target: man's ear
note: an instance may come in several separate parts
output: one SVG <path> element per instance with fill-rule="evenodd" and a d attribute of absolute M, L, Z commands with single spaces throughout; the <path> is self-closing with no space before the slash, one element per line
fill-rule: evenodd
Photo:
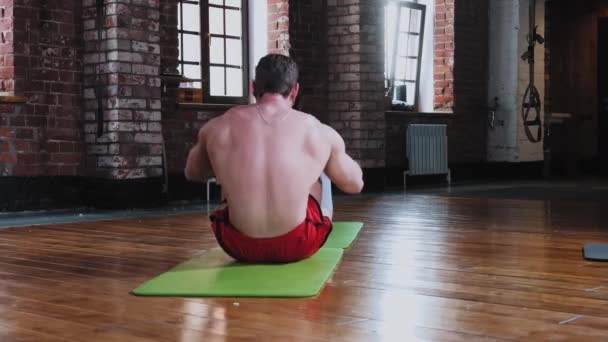
<path fill-rule="evenodd" d="M 254 80 L 250 80 L 249 85 L 249 91 L 251 95 L 251 96 L 255 97 L 255 82 Z"/>
<path fill-rule="evenodd" d="M 295 104 L 299 91 L 299 83 L 296 82 L 296 83 L 292 89 L 289 95 L 289 97 L 293 104 Z"/>

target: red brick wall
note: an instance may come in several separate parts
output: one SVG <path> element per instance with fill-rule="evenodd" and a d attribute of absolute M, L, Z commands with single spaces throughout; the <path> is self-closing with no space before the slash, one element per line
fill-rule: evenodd
<path fill-rule="evenodd" d="M 95 59 L 95 37 L 94 8 L 88 7 L 82 13 L 79 1 L 33 2 L 18 0 L 15 9 L 15 37 L 20 38 L 15 46 L 16 90 L 28 98 L 28 105 L 0 105 L 0 134 L 4 134 L 0 148 L 6 169 L 17 175 L 34 174 L 77 174 L 81 147 L 80 128 L 85 127 L 88 146 L 88 166 L 90 170 L 102 170 L 117 177 L 141 177 L 158 175 L 161 171 L 161 126 L 164 134 L 171 170 L 181 172 L 188 146 L 195 138 L 196 128 L 224 110 L 191 111 L 176 108 L 174 92 L 169 85 L 165 93 L 160 83 L 160 59 L 164 72 L 175 68 L 177 53 L 175 2 L 148 1 L 145 6 L 109 1 L 117 12 L 108 14 L 104 32 L 118 45 L 130 39 L 151 50 L 140 51 L 132 45 L 107 50 L 117 61 Z M 367 167 L 382 167 L 385 162 L 385 124 L 382 101 L 382 14 L 372 0 L 332 0 L 288 3 L 284 0 L 269 0 L 269 47 L 275 52 L 286 53 L 289 49 L 302 68 L 302 108 L 323 117 L 342 133 L 352 154 Z M 437 0 L 436 33 L 449 38 L 454 30 L 454 44 L 436 41 L 437 62 L 449 68 L 439 72 L 436 87 L 448 108 L 454 100 L 454 115 L 450 125 L 450 157 L 454 161 L 482 160 L 485 153 L 485 126 L 487 79 L 487 5 L 471 0 L 458 0 L 452 9 L 452 0 Z M 90 75 L 95 68 L 106 70 L 105 135 L 97 139 Z M 83 67 L 88 73 L 85 94 L 87 126 L 79 124 L 80 108 L 79 86 Z M 81 62 L 82 36 L 88 38 L 86 65 Z M 5 56 L 1 61 L 10 62 L 11 44 L 0 45 Z M 114 55 L 119 52 L 130 53 L 128 60 L 122 60 Z M 5 17 L 10 13 L 9 3 L 0 1 L 0 8 L 5 7 Z M 0 30 L 11 25 L 9 20 L 0 19 Z M 449 82 L 453 52 L 453 85 Z M 4 84 L 6 91 L 11 87 L 10 80 Z M 455 17 L 450 26 L 450 15 Z M 15 154 L 19 163 L 13 163 Z M 87 30 L 82 32 L 82 22 Z"/>
<path fill-rule="evenodd" d="M 301 89 L 298 107 L 322 119 L 326 118 L 327 106 L 327 84 L 326 63 L 318 63 L 326 60 L 325 20 L 326 0 L 318 0 L 290 3 L 286 0 L 268 0 L 268 18 L 269 52 L 293 55 L 301 69 L 300 83 Z M 162 124 L 169 172 L 176 174 L 183 173 L 188 150 L 195 141 L 199 128 L 210 119 L 223 113 L 226 109 L 222 108 L 198 110 L 181 108 L 176 105 L 175 85 L 167 81 L 163 91 Z M 178 59 L 177 40 L 177 32 L 174 28 L 177 23 L 176 2 L 164 2 L 161 6 L 161 56 L 164 68 L 170 71 L 174 69 Z"/>
<path fill-rule="evenodd" d="M 196 143 L 199 129 L 207 122 L 214 117 L 222 114 L 226 110 L 196 110 L 178 109 L 172 113 L 164 115 L 163 120 L 163 132 L 167 154 L 167 163 L 169 171 L 174 174 L 182 175 L 183 173 L 188 153 L 193 144 Z"/>
<path fill-rule="evenodd" d="M 385 127 L 383 97 L 384 80 L 383 71 L 383 9 L 373 0 L 354 0 L 344 1 L 328 0 L 328 74 L 329 122 L 345 139 L 348 153 L 365 168 L 385 167 Z"/>
<path fill-rule="evenodd" d="M 99 43 L 94 2 L 87 1 L 88 6 L 84 8 L 85 64 L 85 140 L 87 144 L 87 159 L 86 168 L 88 176 L 112 179 L 130 179 L 162 176 L 161 90 L 160 66 L 161 62 L 160 41 L 160 0 L 137 1 L 129 4 L 118 0 L 106 1 L 102 32 L 103 42 Z M 102 85 L 101 91 L 103 115 L 103 130 L 99 132 L 97 121 L 97 95 L 95 89 L 98 84 Z"/>
<path fill-rule="evenodd" d="M 436 54 L 438 47 L 445 49 L 450 45 L 453 49 L 453 84 L 446 83 L 440 90 L 442 99 L 446 88 L 446 93 L 453 92 L 453 114 L 438 115 L 410 114 L 387 114 L 386 153 L 386 165 L 390 168 L 401 168 L 405 166 L 405 129 L 409 123 L 439 123 L 448 125 L 449 157 L 451 164 L 477 163 L 485 161 L 486 149 L 487 86 L 488 76 L 487 72 L 488 58 L 488 11 L 487 2 L 480 2 L 473 0 L 456 0 L 454 4 L 453 43 L 436 41 Z M 449 37 L 449 19 L 444 23 L 440 22 L 448 17 L 441 16 L 441 10 L 437 10 L 436 27 L 442 27 L 444 34 Z M 436 79 L 439 72 L 442 81 L 451 73 L 449 68 L 435 73 Z M 446 6 L 446 13 L 452 10 L 448 3 L 452 0 L 446 0 L 443 4 L 438 0 L 438 6 Z M 434 60 L 449 63 L 448 51 L 446 55 Z M 448 109 L 451 104 L 444 107 L 438 109 Z M 436 92 L 438 87 L 436 82 Z M 397 178 L 397 183 L 401 181 Z"/>
<path fill-rule="evenodd" d="M 290 5 L 289 0 L 268 0 L 268 49 L 269 53 L 289 54 L 290 47 L 289 26 L 289 9 Z"/>
<path fill-rule="evenodd" d="M 167 157 L 167 168 L 171 174 L 182 176 L 190 146 L 196 142 L 198 130 L 211 118 L 223 113 L 223 109 L 197 110 L 192 110 L 178 107 L 176 91 L 177 83 L 165 77 L 162 89 L 162 129 Z M 164 73 L 175 73 L 177 68 L 179 55 L 177 25 L 177 1 L 166 1 L 161 3 L 161 15 L 160 19 L 161 37 L 160 41 L 162 66 Z"/>
<path fill-rule="evenodd" d="M 448 130 L 450 160 L 456 162 L 481 162 L 486 160 L 486 138 L 488 105 L 487 101 L 488 90 L 488 5 L 486 1 L 468 0 L 456 0 L 455 4 L 454 41 L 454 111 L 452 123 Z"/>
<path fill-rule="evenodd" d="M 162 1 L 160 5 L 160 38 L 161 60 L 161 64 L 163 73 L 176 73 L 177 71 L 179 55 L 178 26 L 177 9 L 178 11 L 177 1 Z"/>
<path fill-rule="evenodd" d="M 436 0 L 435 4 L 434 39 L 435 37 L 434 54 L 434 89 L 435 93 L 434 102 L 434 110 L 444 110 L 449 111 L 453 110 L 454 102 L 453 74 L 454 62 L 454 0 Z"/>
<path fill-rule="evenodd" d="M 12 150 L 16 157 L 16 163 L 11 173 L 15 176 L 60 175 L 78 175 L 81 158 L 80 110 L 81 92 L 80 86 L 82 65 L 81 60 L 81 11 L 80 0 L 75 0 L 34 2 L 22 0 L 15 0 L 11 9 L 9 1 L 0 6 L 0 14 L 3 6 L 5 15 L 13 13 L 13 33 L 4 35 L 7 43 L 12 40 L 14 56 L 4 55 L 4 61 L 8 62 L 12 57 L 14 64 L 14 86 L 16 95 L 23 95 L 28 102 L 24 105 L 7 105 L 3 111 L 4 123 L 14 132 Z M 4 85 L 5 90 L 11 90 L 11 80 L 5 80 Z M 12 50 L 5 45 L 5 49 Z"/>
<path fill-rule="evenodd" d="M 473 0 L 444 0 L 445 16 L 439 16 L 446 23 L 436 20 L 438 33 L 442 32 L 448 41 L 437 44 L 436 48 L 446 52 L 436 60 L 447 64 L 448 70 L 439 71 L 447 84 L 436 84 L 446 101 L 441 109 L 447 109 L 454 104 L 454 114 L 449 117 L 418 117 L 405 121 L 395 115 L 386 124 L 383 106 L 383 62 L 382 49 L 383 19 L 376 2 L 371 0 L 335 0 L 296 2 L 269 0 L 269 49 L 274 52 L 286 53 L 287 48 L 302 68 L 302 108 L 316 114 L 326 108 L 328 121 L 344 136 L 350 153 L 366 167 L 395 166 L 403 156 L 402 129 L 407 122 L 440 122 L 449 124 L 451 162 L 483 161 L 485 154 L 485 124 L 487 89 L 487 5 Z M 169 91 L 163 94 L 162 124 L 168 156 L 169 169 L 173 172 L 182 173 L 188 146 L 195 140 L 197 129 L 211 117 L 221 114 L 224 110 L 184 110 L 176 107 L 174 94 Z M 163 31 L 161 45 L 163 65 L 172 65 L 177 55 L 175 48 L 176 33 L 171 31 L 174 9 L 163 7 L 161 24 Z M 442 2 L 438 0 L 438 15 L 442 10 Z"/>
<path fill-rule="evenodd" d="M 15 147 L 15 143 L 17 131 L 26 122 L 21 115 L 24 106 L 23 103 L 10 103 L 0 102 L 0 177 L 12 176 L 17 162 L 17 153 Z M 13 0 L 2 0 L 0 3 L 0 93 L 3 95 L 14 95 L 14 17 L 13 13 L 14 7 Z M 18 144 L 23 144 L 22 140 Z"/>
<path fill-rule="evenodd" d="M 5 92 L 11 95 L 14 91 L 14 68 L 13 29 L 14 25 L 13 10 L 13 0 L 2 0 L 0 3 L 0 92 Z"/>
<path fill-rule="evenodd" d="M 5 176 L 12 176 L 14 167 L 16 166 L 17 160 L 17 154 L 15 148 L 16 128 L 11 125 L 12 118 L 22 111 L 23 105 L 21 104 L 10 104 L 6 103 L 4 104 L 0 104 L 0 177 Z"/>
<path fill-rule="evenodd" d="M 289 9 L 289 18 L 290 54 L 298 63 L 300 70 L 300 96 L 296 105 L 301 110 L 311 114 L 327 123 L 327 62 L 327 41 L 326 37 L 327 23 L 326 12 L 327 0 L 313 0 L 311 1 L 291 2 Z"/>

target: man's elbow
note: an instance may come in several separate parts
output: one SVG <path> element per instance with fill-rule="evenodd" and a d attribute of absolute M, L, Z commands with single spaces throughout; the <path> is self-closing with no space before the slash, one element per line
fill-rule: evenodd
<path fill-rule="evenodd" d="M 187 181 L 194 182 L 202 182 L 203 180 L 200 174 L 196 172 L 193 172 L 192 168 L 186 167 L 184 171 L 184 175 Z"/>
<path fill-rule="evenodd" d="M 353 187 L 353 194 L 357 194 L 361 193 L 364 187 L 363 173 L 360 167 L 353 177 L 351 183 Z"/>
<path fill-rule="evenodd" d="M 191 182 L 195 180 L 193 176 L 189 170 L 187 169 L 184 170 L 184 175 L 186 180 Z"/>
<path fill-rule="evenodd" d="M 358 179 L 356 180 L 351 182 L 343 189 L 346 193 L 351 194 L 358 194 L 362 192 L 364 185 L 364 183 L 362 179 Z"/>

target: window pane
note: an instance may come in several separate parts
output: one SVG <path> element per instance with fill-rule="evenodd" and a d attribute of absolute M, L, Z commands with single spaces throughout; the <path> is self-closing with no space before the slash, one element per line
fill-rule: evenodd
<path fill-rule="evenodd" d="M 210 52 L 210 62 L 216 64 L 223 64 L 225 63 L 224 58 L 224 39 L 216 37 L 212 37 L 211 39 Z"/>
<path fill-rule="evenodd" d="M 201 76 L 201 67 L 197 65 L 186 65 L 188 64 L 184 65 L 184 76 L 187 78 L 196 80 L 200 80 Z M 199 81 L 194 81 L 192 82 L 184 83 L 183 82 L 181 86 L 187 88 L 201 88 L 201 82 Z"/>
<path fill-rule="evenodd" d="M 184 44 L 184 56 L 183 54 L 184 61 L 197 62 L 201 62 L 201 55 L 200 36 L 189 34 L 183 34 Z"/>
<path fill-rule="evenodd" d="M 399 41 L 399 54 L 401 57 L 410 56 L 418 56 L 418 48 L 419 36 L 409 35 L 405 34 L 401 34 Z"/>
<path fill-rule="evenodd" d="M 225 3 L 226 6 L 237 7 L 241 8 L 241 0 L 226 0 Z"/>
<path fill-rule="evenodd" d="M 219 9 L 214 7 L 209 7 L 209 30 L 211 34 L 224 34 L 224 30 L 223 28 L 224 24 L 223 19 L 223 9 Z"/>
<path fill-rule="evenodd" d="M 391 66 L 394 65 L 395 71 L 395 78 L 392 89 L 393 93 L 393 99 L 404 102 L 408 105 L 413 105 L 417 96 L 417 73 L 421 57 L 419 54 L 421 41 L 419 35 L 413 35 L 410 33 L 415 33 L 420 34 L 422 30 L 422 11 L 418 9 L 411 9 L 401 5 L 398 0 L 394 2 L 388 2 L 385 6 L 385 73 L 390 77 Z M 389 80 L 385 80 L 385 86 L 391 85 Z M 393 56 L 396 52 L 397 58 L 393 61 Z"/>
<path fill-rule="evenodd" d="M 406 61 L 405 59 L 406 69 L 406 75 L 407 79 L 414 80 L 416 80 L 417 74 L 417 67 L 418 63 L 417 60 L 413 59 L 407 59 Z"/>
<path fill-rule="evenodd" d="M 226 64 L 240 66 L 242 66 L 242 62 L 243 58 L 242 53 L 242 45 L 240 40 L 232 39 L 226 39 L 227 46 L 226 47 Z"/>
<path fill-rule="evenodd" d="M 191 4 L 187 3 L 182 4 L 183 8 L 183 30 L 198 32 L 200 32 L 200 16 L 199 5 Z"/>
<path fill-rule="evenodd" d="M 243 96 L 243 77 L 242 70 L 231 68 L 227 68 L 227 96 Z"/>
<path fill-rule="evenodd" d="M 413 27 L 415 27 L 411 25 L 411 18 L 412 10 L 406 7 L 401 7 L 401 15 L 399 25 L 400 25 L 399 29 L 401 33 L 407 31 L 413 31 Z"/>
<path fill-rule="evenodd" d="M 415 32 L 418 33 L 421 31 L 421 18 L 422 12 L 419 10 L 410 9 L 408 14 L 408 18 L 404 18 L 409 21 L 409 31 Z"/>
<path fill-rule="evenodd" d="M 230 10 L 226 9 L 226 34 L 240 37 L 242 34 L 242 22 L 241 11 L 234 10 Z"/>
<path fill-rule="evenodd" d="M 409 94 L 406 83 L 402 81 L 395 81 L 395 88 L 393 100 L 403 101 L 407 101 Z"/>
<path fill-rule="evenodd" d="M 225 81 L 224 68 L 220 67 L 210 67 L 210 96 L 225 96 Z"/>
<path fill-rule="evenodd" d="M 405 60 L 400 58 L 398 60 L 397 58 L 396 66 L 395 79 L 405 79 L 407 78 L 406 71 L 406 65 L 404 62 Z"/>
<path fill-rule="evenodd" d="M 416 84 L 414 83 L 408 83 L 406 84 L 407 90 L 407 97 L 405 101 L 407 103 L 411 105 L 413 105 L 415 101 L 415 97 L 417 96 L 416 91 Z"/>
<path fill-rule="evenodd" d="M 385 8 L 385 55 L 386 59 L 385 64 L 386 72 L 387 76 L 390 72 L 392 67 L 392 62 L 394 51 L 394 41 L 397 24 L 397 13 L 398 9 L 395 3 L 390 2 Z"/>
<path fill-rule="evenodd" d="M 415 80 L 417 75 L 417 61 L 412 59 L 408 59 L 400 58 L 398 61 L 397 66 L 396 79 L 400 79 Z"/>
<path fill-rule="evenodd" d="M 401 81 L 395 81 L 395 90 L 393 99 L 396 100 L 405 102 L 408 104 L 413 105 L 414 101 L 415 93 L 415 84 Z"/>
<path fill-rule="evenodd" d="M 409 36 L 405 34 L 401 34 L 399 41 L 399 54 L 401 57 L 410 56 L 418 56 L 418 47 L 419 49 L 418 42 L 420 41 L 420 37 L 416 36 Z"/>
<path fill-rule="evenodd" d="M 181 12 L 182 4 L 180 3 L 178 3 L 177 21 L 177 23 L 178 26 L 177 27 L 181 29 Z"/>
<path fill-rule="evenodd" d="M 209 4 L 223 5 L 223 0 L 209 0 Z"/>

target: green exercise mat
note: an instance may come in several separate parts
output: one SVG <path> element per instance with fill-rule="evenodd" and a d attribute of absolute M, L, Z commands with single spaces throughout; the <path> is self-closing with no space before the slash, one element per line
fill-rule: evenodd
<path fill-rule="evenodd" d="M 350 248 L 352 244 L 362 229 L 364 223 L 360 222 L 333 222 L 333 229 L 323 248 L 341 248 L 345 249 Z"/>
<path fill-rule="evenodd" d="M 342 257 L 343 250 L 334 248 L 322 249 L 310 258 L 298 262 L 286 264 L 241 264 L 236 262 L 228 256 L 219 248 L 214 248 L 145 283 L 133 290 L 133 294 L 143 296 L 177 296 L 200 297 L 310 297 L 318 294 Z"/>
<path fill-rule="evenodd" d="M 136 288 L 132 293 L 141 296 L 177 296 L 200 297 L 310 297 L 318 294 L 337 266 L 346 248 L 350 247 L 364 225 L 359 222 L 334 222 L 332 232 L 323 248 L 310 258 L 298 262 L 285 264 L 244 264 L 236 262 L 219 248 L 212 249 L 190 260 L 183 263 Z"/>

